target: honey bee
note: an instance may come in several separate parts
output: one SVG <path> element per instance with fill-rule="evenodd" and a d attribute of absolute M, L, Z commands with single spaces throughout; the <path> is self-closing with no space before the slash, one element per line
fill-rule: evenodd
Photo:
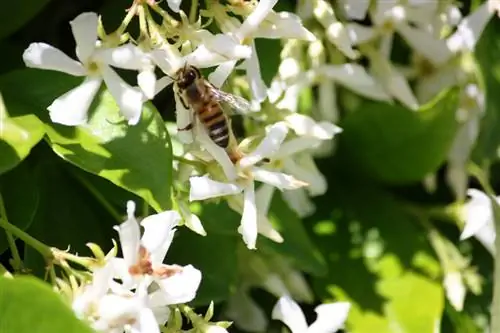
<path fill-rule="evenodd" d="M 204 78 L 198 68 L 190 65 L 187 65 L 178 70 L 174 79 L 182 102 L 184 107 L 193 111 L 193 115 L 202 123 L 212 141 L 221 148 L 225 149 L 233 163 L 239 161 L 243 155 L 239 150 L 227 115 L 222 107 L 221 103 L 225 103 L 235 111 L 244 112 L 250 110 L 250 104 L 246 99 L 221 91 Z M 189 125 L 183 128 L 179 128 L 180 131 L 192 129 L 195 124 L 194 117 Z"/>

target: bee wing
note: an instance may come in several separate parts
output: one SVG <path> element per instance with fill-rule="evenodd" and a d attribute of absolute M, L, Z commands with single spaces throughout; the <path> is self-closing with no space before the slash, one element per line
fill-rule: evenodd
<path fill-rule="evenodd" d="M 231 107 L 232 110 L 238 112 L 236 113 L 245 114 L 251 112 L 251 105 L 249 101 L 244 98 L 223 91 L 217 88 L 208 82 L 206 82 L 207 86 L 207 89 L 209 89 L 215 99 L 226 104 Z"/>

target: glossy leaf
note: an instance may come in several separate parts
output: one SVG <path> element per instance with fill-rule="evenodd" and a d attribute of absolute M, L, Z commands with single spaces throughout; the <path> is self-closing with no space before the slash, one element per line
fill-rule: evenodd
<path fill-rule="evenodd" d="M 38 185 L 40 189 L 40 198 L 39 207 L 27 232 L 32 236 L 48 245 L 62 249 L 69 249 L 73 253 L 77 253 L 81 255 L 91 255 L 90 250 L 85 246 L 89 242 L 95 243 L 101 246 L 105 253 L 112 248 L 112 239 L 119 239 L 112 227 L 122 221 L 116 221 L 102 206 L 94 197 L 72 174 L 72 167 L 54 157 L 46 159 L 38 164 L 35 172 Z M 25 246 L 25 265 L 39 276 L 43 276 L 45 272 L 45 264 L 39 254 L 32 248 Z M 122 214 L 125 215 L 125 207 Z M 51 153 L 47 148 L 46 152 Z"/>
<path fill-rule="evenodd" d="M 498 57 L 500 50 L 500 22 L 494 18 L 487 26 L 478 43 L 475 53 L 483 76 L 485 87 L 485 103 L 486 111 L 481 120 L 481 127 L 478 140 L 473 154 L 473 158 L 480 163 L 484 160 L 496 160 L 499 158 L 498 151 L 500 144 L 500 134 L 498 130 L 500 123 L 500 97 L 498 92 L 500 88 L 500 60 Z"/>
<path fill-rule="evenodd" d="M 31 150 L 43 137 L 45 133 L 43 123 L 34 115 L 25 115 L 14 117 L 9 117 L 9 111 L 5 105 L 3 100 L 0 94 L 0 174 L 1 174 L 13 168 L 29 155 Z"/>
<path fill-rule="evenodd" d="M 21 2 L 17 1 L 9 1 L 2 4 L 2 9 L 0 12 L 0 39 L 4 38 L 19 29 L 31 19 L 48 4 L 51 0 L 25 0 Z"/>
<path fill-rule="evenodd" d="M 437 169 L 445 160 L 454 138 L 457 130 L 456 114 L 457 104 L 457 91 L 454 89 L 440 95 L 432 102 L 417 111 L 411 111 L 401 106 L 371 101 L 365 101 L 355 110 L 345 118 L 344 122 L 340 125 L 344 131 L 339 137 L 340 159 L 352 169 L 381 181 L 399 184 L 415 182 Z"/>
<path fill-rule="evenodd" d="M 320 207 L 331 207 L 328 214 L 325 208 L 310 218 L 315 236 L 315 242 L 328 260 L 329 273 L 327 277 L 314 279 L 313 285 L 323 300 L 340 299 L 351 301 L 352 306 L 348 321 L 348 330 L 353 333 L 370 331 L 385 333 L 397 332 L 396 327 L 407 333 L 432 332 L 442 316 L 444 304 L 444 294 L 439 277 L 440 267 L 423 235 L 416 219 L 402 210 L 400 203 L 386 192 L 369 184 L 357 184 L 353 180 L 337 183 L 330 192 L 319 200 Z"/>
<path fill-rule="evenodd" d="M 280 193 L 275 193 L 271 205 L 269 218 L 275 227 L 280 233 L 285 241 L 281 243 L 277 243 L 264 237 L 259 237 L 257 247 L 261 246 L 265 249 L 271 250 L 291 259 L 293 264 L 298 268 L 314 275 L 321 275 L 325 274 L 327 269 L 323 257 L 314 244 L 310 239 L 308 234 L 301 221 L 282 199 Z"/>
<path fill-rule="evenodd" d="M 55 293 L 49 285 L 33 277 L 17 277 L 12 279 L 0 276 L 0 315 L 1 321 L 0 332 L 33 333 L 70 332 L 75 333 L 92 333 L 93 330 L 77 318 L 72 311 L 69 305 L 64 302 L 61 296 Z"/>
<path fill-rule="evenodd" d="M 195 305 L 208 305 L 211 301 L 218 302 L 226 300 L 236 284 L 237 270 L 237 254 L 236 249 L 242 238 L 235 235 L 221 234 L 209 232 L 207 236 L 200 236 L 184 227 L 179 229 L 167 256 L 166 263 L 171 264 L 191 264 L 202 272 L 202 281 L 199 290 L 195 299 L 192 303 Z M 204 223 L 206 215 L 202 214 L 200 218 Z M 219 211 L 219 216 L 224 215 L 225 211 Z"/>
<path fill-rule="evenodd" d="M 7 215 L 8 222 L 23 230 L 27 229 L 30 226 L 39 207 L 40 199 L 40 191 L 33 167 L 26 161 L 12 170 L 0 176 L 0 191 Z M 0 254 L 7 248 L 7 240 L 4 232 L 0 232 Z"/>
<path fill-rule="evenodd" d="M 171 204 L 170 191 L 172 176 L 172 166 L 170 140 L 162 119 L 152 104 L 145 103 L 140 122 L 134 126 L 129 126 L 119 114 L 118 107 L 108 92 L 104 90 L 97 96 L 89 112 L 91 116 L 87 125 L 76 127 L 69 127 L 52 123 L 48 117 L 48 111 L 44 108 L 60 95 L 78 84 L 78 80 L 59 73 L 47 71 L 25 70 L 11 73 L 0 78 L 0 89 L 5 92 L 6 104 L 15 106 L 16 114 L 35 113 L 44 121 L 52 149 L 61 157 L 83 169 L 107 179 L 117 185 L 142 197 L 157 211 L 169 209 Z"/>

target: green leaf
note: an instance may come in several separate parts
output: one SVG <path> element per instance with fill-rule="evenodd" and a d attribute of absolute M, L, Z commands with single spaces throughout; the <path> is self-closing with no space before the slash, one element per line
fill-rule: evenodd
<path fill-rule="evenodd" d="M 473 154 L 473 159 L 477 162 L 481 163 L 484 159 L 491 160 L 495 160 L 499 158 L 498 150 L 500 143 L 500 133 L 498 129 L 500 125 L 500 97 L 498 92 L 500 88 L 500 60 L 498 57 L 500 50 L 500 23 L 497 19 L 492 19 L 487 26 L 480 39 L 475 50 L 475 54 L 483 76 L 485 87 L 485 106 L 486 110 L 484 115 L 481 120 L 481 127 L 476 145 Z"/>
<path fill-rule="evenodd" d="M 90 251 L 86 246 L 87 242 L 97 243 L 106 253 L 112 246 L 112 238 L 118 238 L 112 226 L 119 223 L 100 204 L 87 189 L 83 188 L 80 182 L 74 178 L 71 171 L 73 167 L 54 157 L 47 147 L 45 152 L 46 158 L 37 164 L 35 172 L 37 184 L 40 189 L 40 198 L 39 207 L 27 232 L 32 236 L 46 244 L 61 249 L 69 249 L 73 253 L 77 253 L 81 255 L 91 255 Z M 46 263 L 44 263 L 41 256 L 32 248 L 25 246 L 25 265 L 39 276 L 44 276 Z M 125 215 L 125 208 L 122 213 Z"/>
<path fill-rule="evenodd" d="M 25 230 L 30 226 L 33 221 L 36 212 L 39 206 L 40 196 L 40 190 L 37 183 L 33 167 L 26 161 L 12 170 L 0 176 L 0 193 L 2 197 L 6 211 L 9 223 L 16 225 L 20 229 Z M 4 232 L 0 232 L 0 254 L 8 247 L 6 236 Z"/>
<path fill-rule="evenodd" d="M 348 320 L 348 330 L 353 333 L 371 332 L 384 333 L 403 332 L 410 333 L 433 332 L 442 315 L 444 304 L 444 294 L 440 280 L 440 263 L 435 259 L 417 220 L 402 209 L 402 205 L 388 193 L 367 183 L 357 183 L 351 179 L 341 179 L 338 183 L 332 184 L 328 194 L 317 200 L 318 207 L 330 207 L 329 213 L 323 209 L 310 218 L 315 236 L 315 243 L 328 261 L 329 273 L 327 277 L 314 278 L 313 286 L 323 300 L 339 299 L 351 302 L 352 306 Z"/>
<path fill-rule="evenodd" d="M 259 237 L 257 247 L 258 249 L 261 245 L 263 249 L 271 250 L 291 259 L 292 263 L 298 268 L 314 275 L 324 275 L 327 270 L 326 264 L 321 254 L 310 239 L 308 234 L 302 222 L 283 200 L 279 193 L 275 193 L 271 205 L 269 217 L 273 225 L 280 233 L 284 239 L 284 243 L 277 243 L 264 237 Z"/>
<path fill-rule="evenodd" d="M 145 200 L 157 211 L 167 210 L 171 207 L 172 156 L 170 138 L 160 115 L 150 102 L 144 105 L 140 122 L 134 126 L 128 126 L 119 113 L 118 107 L 109 93 L 105 90 L 98 94 L 89 112 L 90 116 L 88 124 L 77 127 L 68 127 L 50 122 L 46 108 L 54 99 L 78 84 L 78 80 L 56 72 L 47 71 L 26 70 L 9 73 L 0 78 L 0 90 L 5 92 L 6 105 L 13 105 L 18 113 L 35 113 L 44 121 L 52 149 L 64 159 L 87 171 L 107 179 L 119 186 L 138 195 Z"/>
<path fill-rule="evenodd" d="M 47 333 L 60 332 L 83 333 L 91 333 L 94 331 L 76 317 L 69 306 L 52 290 L 50 286 L 32 277 L 17 277 L 12 279 L 0 276 L 0 318 L 2 318 L 0 331 L 7 333 L 11 332 L 20 333 Z"/>
<path fill-rule="evenodd" d="M 14 117 L 9 117 L 9 112 L 4 103 L 2 96 L 0 94 L 0 174 L 1 174 L 13 168 L 29 155 L 31 150 L 43 137 L 45 133 L 43 124 L 35 115 L 25 115 Z"/>
<path fill-rule="evenodd" d="M 339 137 L 339 160 L 347 164 L 347 168 L 385 182 L 399 184 L 415 182 L 420 180 L 429 173 L 434 172 L 445 160 L 457 130 L 457 123 L 455 119 L 458 97 L 456 88 L 438 96 L 435 100 L 416 111 L 411 111 L 401 106 L 372 101 L 364 101 L 360 107 L 347 116 L 341 126 L 345 130 Z"/>
<path fill-rule="evenodd" d="M 51 0 L 24 0 L 22 1 L 9 1 L 2 3 L 2 9 L 0 12 L 0 40 L 16 31 L 30 20 L 48 4 Z"/>
<path fill-rule="evenodd" d="M 241 237 L 236 231 L 236 226 L 231 230 L 223 231 L 225 224 L 229 217 L 236 214 L 230 211 L 226 205 L 217 206 L 215 205 L 207 205 L 203 207 L 199 216 L 207 232 L 207 236 L 201 236 L 185 228 L 180 228 L 178 231 L 167 256 L 167 263 L 172 264 L 192 265 L 201 271 L 203 275 L 200 288 L 193 302 L 194 305 L 208 305 L 211 301 L 219 302 L 227 299 L 231 291 L 235 288 L 238 270 L 237 252 L 236 250 L 239 243 L 242 242 Z M 212 227 L 214 223 L 219 224 L 222 229 L 217 232 L 213 231 Z"/>

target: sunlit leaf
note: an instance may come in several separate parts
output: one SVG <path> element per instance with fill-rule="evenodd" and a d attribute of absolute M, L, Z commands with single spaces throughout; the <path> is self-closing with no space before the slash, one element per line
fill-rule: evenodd
<path fill-rule="evenodd" d="M 366 101 L 344 119 L 341 125 L 344 131 L 339 137 L 340 158 L 354 170 L 379 180 L 397 184 L 414 182 L 420 180 L 428 174 L 435 171 L 445 160 L 454 138 L 458 124 L 456 120 L 457 98 L 457 91 L 453 89 L 438 96 L 436 100 L 416 111 L 409 110 L 401 106 L 372 101 Z"/>
<path fill-rule="evenodd" d="M 64 302 L 60 295 L 56 294 L 50 286 L 35 278 L 31 277 L 17 277 L 13 279 L 7 278 L 0 276 L 0 319 L 1 317 L 0 332 L 33 333 L 46 333 L 61 332 L 84 333 L 93 333 L 92 329 L 76 318 L 69 305 Z"/>

